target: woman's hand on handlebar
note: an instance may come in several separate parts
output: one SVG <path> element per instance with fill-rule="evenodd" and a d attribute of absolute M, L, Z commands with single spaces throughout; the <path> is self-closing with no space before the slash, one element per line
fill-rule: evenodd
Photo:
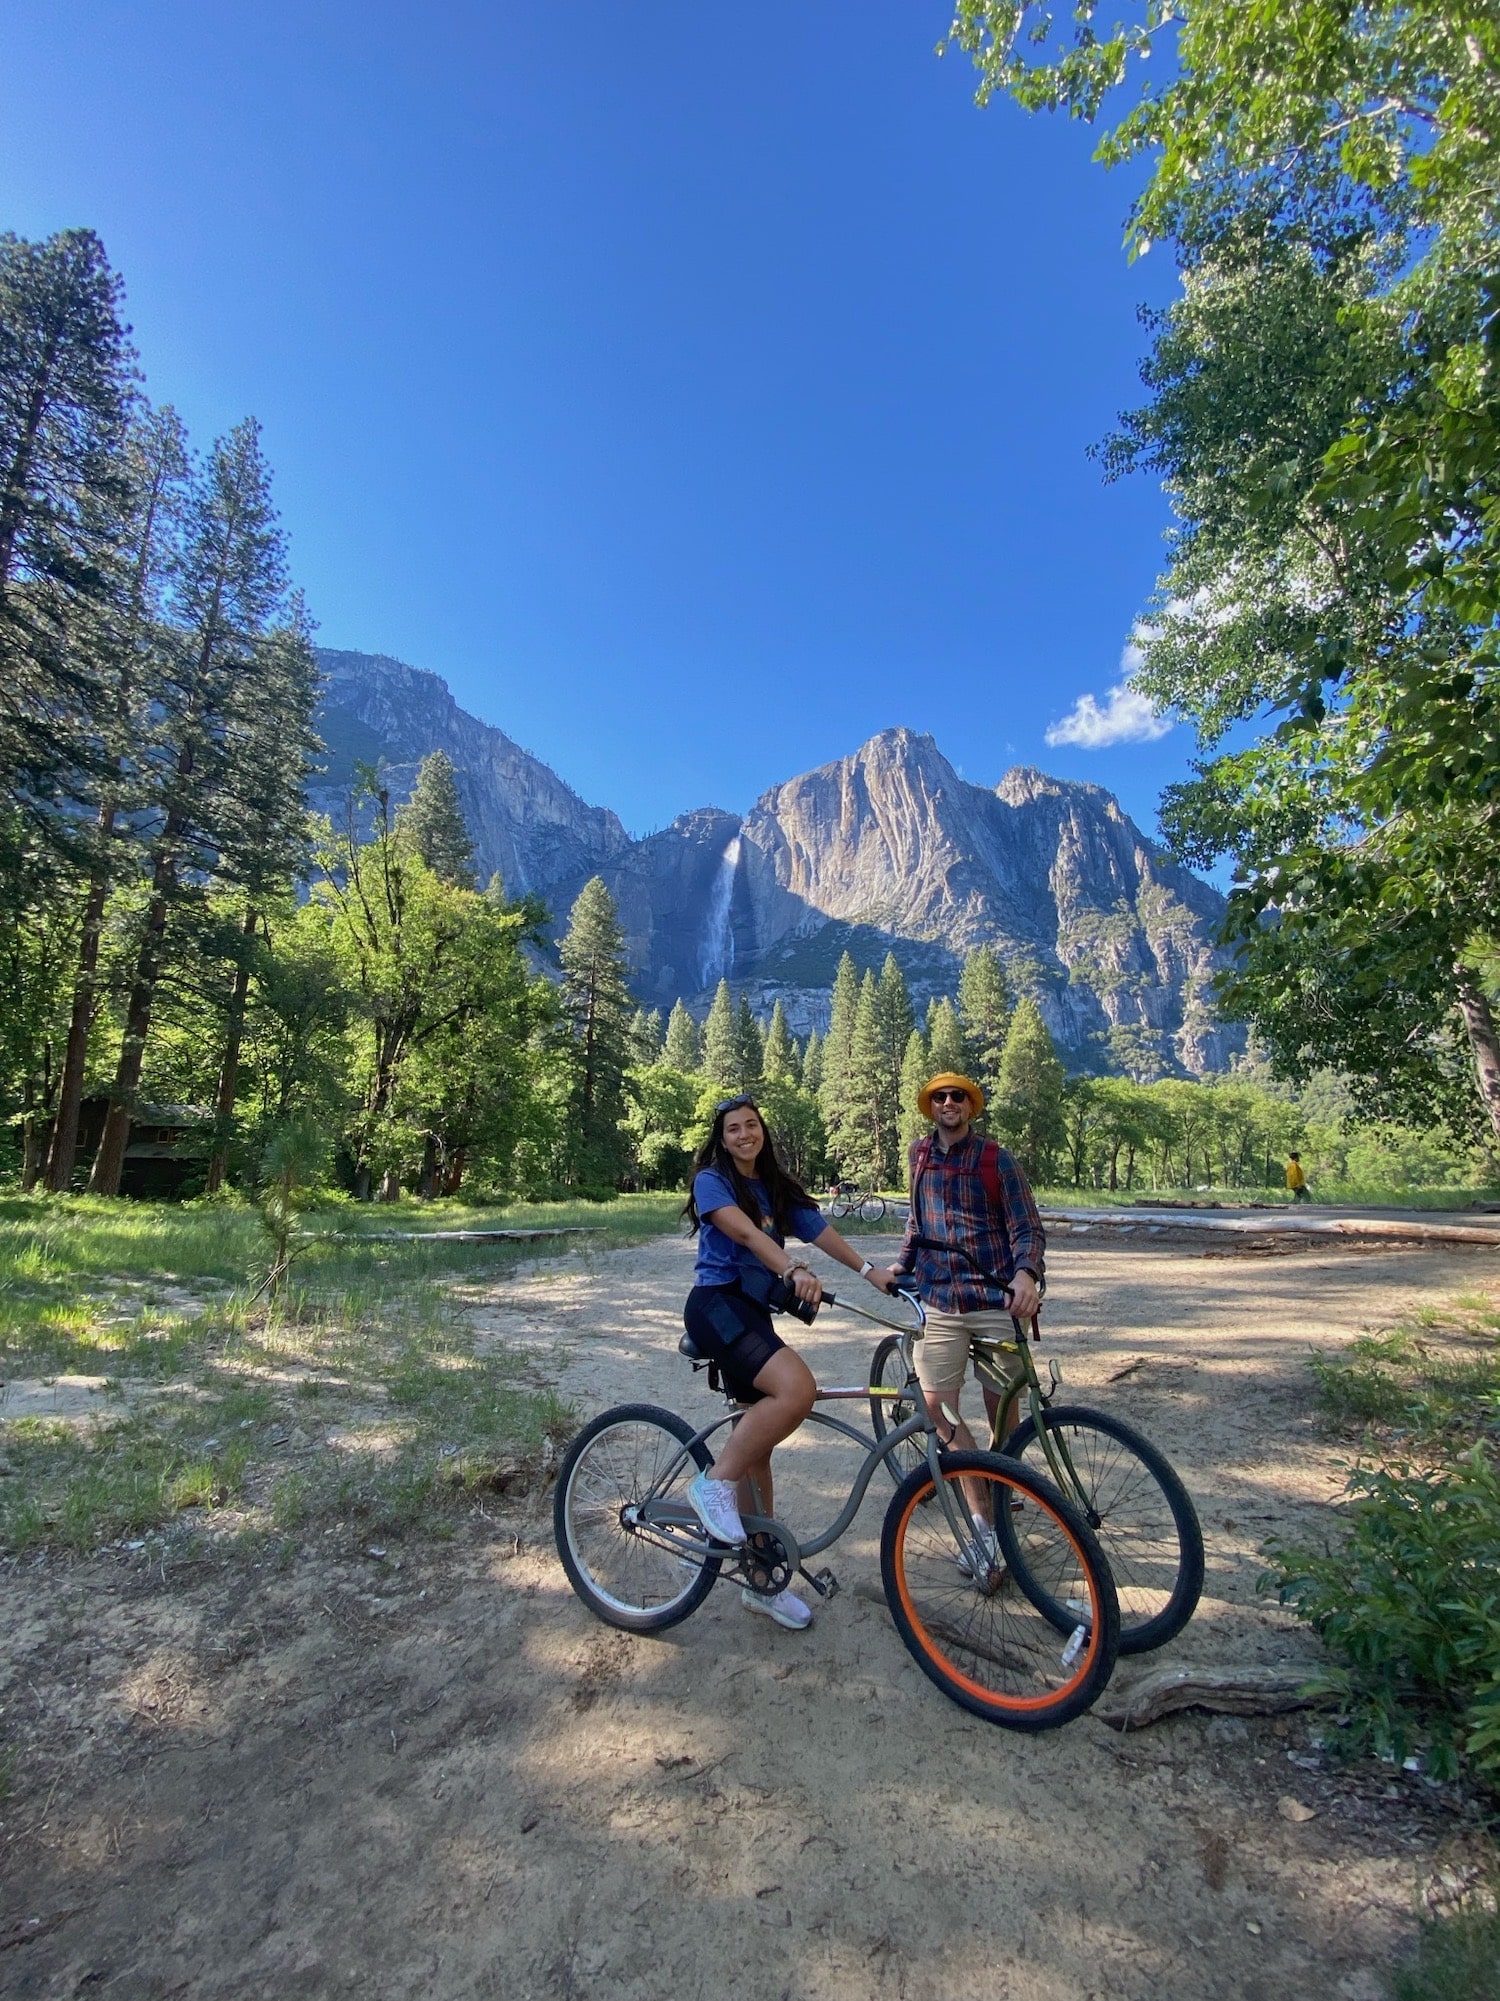
<path fill-rule="evenodd" d="M 902 1277 L 890 1268 L 874 1267 L 865 1275 L 868 1282 L 878 1290 L 889 1296 L 894 1293 L 903 1282 Z"/>
<path fill-rule="evenodd" d="M 816 1273 L 804 1266 L 792 1266 L 785 1275 L 792 1285 L 799 1299 L 816 1307 L 821 1304 L 823 1293 L 822 1282 Z"/>

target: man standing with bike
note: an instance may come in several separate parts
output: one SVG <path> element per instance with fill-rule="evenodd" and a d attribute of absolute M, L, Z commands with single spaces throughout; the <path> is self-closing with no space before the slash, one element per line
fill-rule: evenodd
<path fill-rule="evenodd" d="M 986 1106 L 983 1090 L 966 1076 L 945 1072 L 931 1079 L 918 1095 L 918 1107 L 934 1127 L 911 1148 L 909 1167 L 910 1210 L 905 1239 L 890 1270 L 913 1283 L 927 1310 L 926 1331 L 917 1349 L 916 1366 L 927 1407 L 945 1444 L 973 1450 L 977 1442 L 957 1411 L 974 1338 L 1012 1339 L 1012 1316 L 1028 1326 L 1038 1312 L 1044 1276 L 1045 1236 L 1030 1188 L 1018 1163 L 998 1142 L 973 1132 L 973 1122 Z M 992 1427 L 1002 1407 L 1000 1398 L 986 1385 L 985 1400 Z M 992 1528 L 976 1507 L 975 1522 L 992 1549 Z M 994 1277 L 981 1276 L 969 1259 Z M 1017 1361 L 1013 1382 L 1023 1374 Z"/>

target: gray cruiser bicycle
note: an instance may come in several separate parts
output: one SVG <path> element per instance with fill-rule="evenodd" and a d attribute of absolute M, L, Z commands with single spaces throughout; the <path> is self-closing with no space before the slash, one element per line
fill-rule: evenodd
<path fill-rule="evenodd" d="M 863 1456 L 834 1521 L 804 1537 L 778 1518 L 741 1510 L 748 1541 L 739 1549 L 711 1540 L 686 1499 L 686 1484 L 713 1464 L 710 1441 L 743 1413 L 731 1398 L 729 1411 L 701 1428 L 662 1406 L 634 1402 L 604 1411 L 576 1434 L 559 1465 L 553 1524 L 559 1555 L 574 1591 L 601 1621 L 636 1633 L 662 1632 L 692 1615 L 721 1578 L 772 1598 L 800 1574 L 824 1601 L 839 1588 L 831 1572 L 806 1568 L 851 1527 L 878 1467 L 885 1465 L 898 1483 L 886 1509 L 881 1538 L 881 1576 L 887 1604 L 902 1640 L 925 1674 L 954 1702 L 989 1722 L 1026 1733 L 1056 1727 L 1085 1712 L 1107 1685 L 1118 1651 L 1119 1613 L 1115 1585 L 1097 1538 L 1079 1513 L 1045 1476 L 1000 1453 L 945 1451 L 923 1406 L 877 1437 L 816 1406 L 807 1420 L 857 1447 Z M 818 1389 L 817 1402 L 899 1402 L 906 1391 L 860 1386 Z M 1007 1560 L 974 1527 L 975 1491 L 984 1496 L 983 1515 L 1006 1526 Z M 915 1324 L 896 1335 L 908 1364 L 926 1318 L 920 1300 L 903 1291 Z M 684 1334 L 678 1350 L 718 1388 L 717 1374 Z M 881 1317 L 827 1292 L 822 1300 L 889 1329 Z M 916 1455 L 908 1471 L 895 1456 Z"/>

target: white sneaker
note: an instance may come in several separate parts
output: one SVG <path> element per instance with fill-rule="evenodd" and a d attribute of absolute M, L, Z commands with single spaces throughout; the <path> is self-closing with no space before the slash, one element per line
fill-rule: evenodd
<path fill-rule="evenodd" d="M 686 1498 L 700 1521 L 715 1540 L 722 1544 L 737 1547 L 746 1543 L 746 1533 L 738 1511 L 734 1484 L 700 1474 L 686 1488 Z"/>
<path fill-rule="evenodd" d="M 989 1527 L 971 1524 L 971 1533 L 982 1554 L 984 1564 L 982 1577 L 987 1577 L 997 1570 L 1003 1573 L 1006 1566 L 1000 1554 L 995 1534 Z M 966 1548 L 955 1556 L 956 1567 L 966 1576 L 976 1577 L 975 1562 Z"/>
<path fill-rule="evenodd" d="M 770 1598 L 756 1593 L 747 1587 L 742 1587 L 741 1602 L 748 1609 L 769 1615 L 780 1625 L 791 1630 L 804 1630 L 812 1623 L 813 1613 L 807 1604 L 789 1590 L 784 1590 Z"/>

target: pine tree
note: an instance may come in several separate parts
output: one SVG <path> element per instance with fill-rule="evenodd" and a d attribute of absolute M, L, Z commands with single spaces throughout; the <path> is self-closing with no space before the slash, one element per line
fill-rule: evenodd
<path fill-rule="evenodd" d="M 951 999 L 943 997 L 934 999 L 929 1006 L 926 1026 L 927 1050 L 930 1067 L 929 1076 L 945 1072 L 973 1077 L 972 1059 L 960 1019 Z"/>
<path fill-rule="evenodd" d="M 840 1135 L 840 1158 L 861 1180 L 876 1186 L 885 1184 L 885 1157 L 891 1138 L 884 1114 L 887 1110 L 885 1051 L 881 1031 L 878 985 L 875 975 L 867 970 L 861 982 L 850 1043 Z"/>
<path fill-rule="evenodd" d="M 722 1093 L 738 1092 L 741 1054 L 736 1013 L 727 979 L 721 979 L 702 1031 L 702 1069 L 707 1080 Z"/>
<path fill-rule="evenodd" d="M 893 953 L 888 953 L 877 984 L 876 1013 L 880 1052 L 880 1113 L 882 1130 L 887 1136 L 882 1155 L 884 1171 L 882 1185 L 892 1186 L 898 1171 L 902 1131 L 902 1073 L 909 1040 L 915 1024 L 909 993 L 903 973 Z"/>
<path fill-rule="evenodd" d="M 663 1019 L 659 1010 L 648 1011 L 638 1006 L 631 1020 L 630 1032 L 633 1061 L 637 1066 L 648 1067 L 660 1061 L 663 1053 Z"/>
<path fill-rule="evenodd" d="M 941 1066 L 932 1063 L 927 1036 L 920 1028 L 914 1028 L 909 1036 L 901 1073 L 901 1126 L 904 1164 L 907 1150 L 928 1128 L 928 1123 L 917 1104 L 917 1095 L 928 1080 Z"/>
<path fill-rule="evenodd" d="M 846 950 L 839 960 L 831 995 L 830 1027 L 820 1049 L 818 1091 L 831 1153 L 842 1164 L 844 1160 L 844 1126 L 851 1109 L 850 1078 L 851 1049 L 860 992 L 860 981 L 852 957 Z"/>
<path fill-rule="evenodd" d="M 107 762 L 100 776 L 97 811 L 91 839 L 69 1023 L 46 1167 L 47 1187 L 64 1191 L 72 1182 L 88 1051 L 98 1003 L 98 964 L 108 896 L 127 859 L 138 859 L 138 820 L 130 808 L 146 803 L 136 776 L 146 767 L 164 650 L 165 589 L 175 557 L 188 471 L 187 436 L 174 411 L 145 411 L 132 428 L 124 455 L 130 497 L 116 557 L 121 577 L 118 610 L 91 621 L 92 653 L 106 692 L 101 736 Z"/>
<path fill-rule="evenodd" d="M 1036 1003 L 1025 996 L 1017 1004 L 1001 1058 L 993 1107 L 993 1124 L 1034 1182 L 1047 1178 L 1064 1135 L 1064 1071 Z"/>
<path fill-rule="evenodd" d="M 187 531 L 175 590 L 174 667 L 165 691 L 159 733 L 163 759 L 154 805 L 157 817 L 150 858 L 151 875 L 109 1108 L 90 1176 L 90 1192 L 117 1195 L 132 1111 L 141 1075 L 172 914 L 213 871 L 228 833 L 223 821 L 228 805 L 227 768 L 240 682 L 251 681 L 269 629 L 285 605 L 285 543 L 271 501 L 269 475 L 254 420 L 247 420 L 219 442 L 194 480 L 187 510 Z"/>
<path fill-rule="evenodd" d="M 630 1027 L 635 1005 L 629 991 L 624 937 L 613 898 L 598 876 L 586 883 L 572 909 L 559 954 L 563 971 L 563 1012 L 571 1030 L 573 1045 L 573 1079 L 563 1151 L 566 1178 L 574 1185 L 590 1188 L 614 1187 L 625 1170 L 629 1142 L 620 1125 L 626 1111 L 624 1074 L 631 1060 Z"/>
<path fill-rule="evenodd" d="M 764 1041 L 760 1026 L 754 1015 L 747 996 L 741 994 L 736 1012 L 735 1033 L 738 1067 L 734 1088 L 737 1092 L 754 1093 L 764 1076 Z"/>
<path fill-rule="evenodd" d="M 779 997 L 774 1003 L 770 1022 L 766 1033 L 763 1054 L 763 1074 L 768 1081 L 798 1082 L 798 1072 L 796 1045 L 788 1029 L 783 1005 Z"/>
<path fill-rule="evenodd" d="M 702 1060 L 702 1052 L 700 1032 L 694 1019 L 680 998 L 674 1004 L 668 1019 L 665 1044 L 665 1061 L 675 1069 L 685 1074 L 692 1074 L 698 1070 Z"/>
<path fill-rule="evenodd" d="M 993 1101 L 999 1088 L 1000 1065 L 1012 1017 L 1012 997 L 996 953 L 990 946 L 978 946 L 966 956 L 959 981 L 958 1011 L 973 1069 L 968 1072 L 983 1089 L 988 1100 Z"/>
<path fill-rule="evenodd" d="M 824 1040 L 815 1028 L 810 1033 L 802 1053 L 801 1064 L 801 1081 L 804 1089 L 816 1096 L 820 1095 L 824 1072 Z"/>
<path fill-rule="evenodd" d="M 39 243 L 0 235 L 0 786 L 51 838 L 66 843 L 74 831 L 68 806 L 85 774 L 98 773 L 99 683 L 73 643 L 79 615 L 108 609 L 119 587 L 118 541 L 129 493 L 123 446 L 134 393 L 135 358 L 120 318 L 123 291 L 94 232 L 72 228 Z"/>
<path fill-rule="evenodd" d="M 474 889 L 473 846 L 460 804 L 454 766 L 440 748 L 422 758 L 413 792 L 397 814 L 398 831 L 442 882 L 466 889 Z"/>

